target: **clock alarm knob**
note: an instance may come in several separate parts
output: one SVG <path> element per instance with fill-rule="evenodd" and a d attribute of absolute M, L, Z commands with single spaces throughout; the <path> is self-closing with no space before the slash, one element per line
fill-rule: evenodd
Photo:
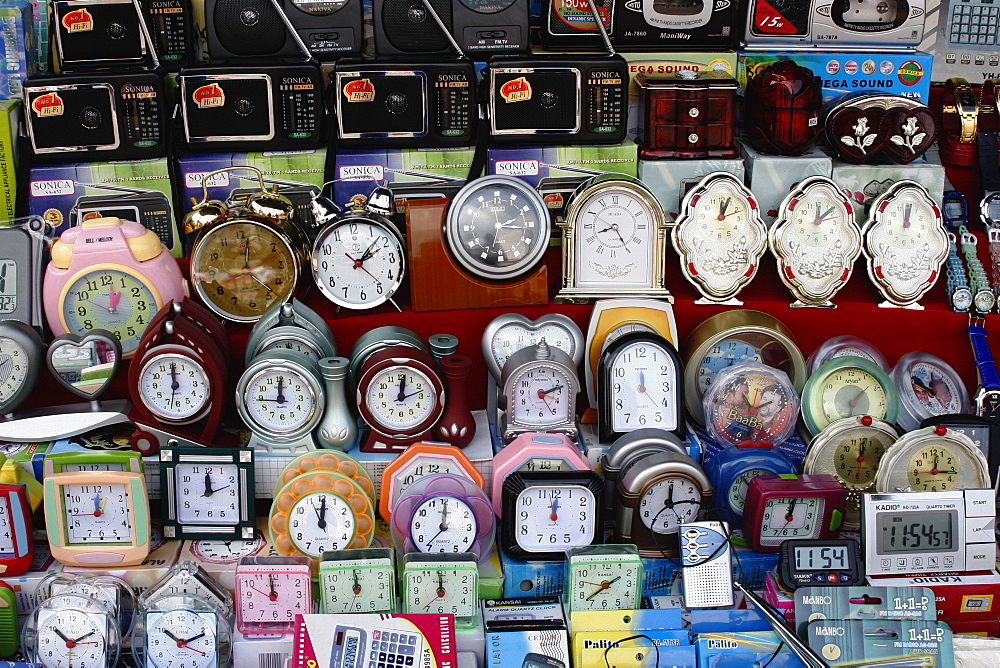
<path fill-rule="evenodd" d="M 348 406 L 345 382 L 350 361 L 343 357 L 326 357 L 319 360 L 319 366 L 325 387 L 326 405 L 322 419 L 314 436 L 319 447 L 346 451 L 354 444 L 358 434 L 357 424 Z"/>
<path fill-rule="evenodd" d="M 476 432 L 475 419 L 468 407 L 467 398 L 467 382 L 471 361 L 466 355 L 449 355 L 439 360 L 445 379 L 446 408 L 435 429 L 440 439 L 460 448 L 467 447 L 474 437 Z"/>
<path fill-rule="evenodd" d="M 439 334 L 431 336 L 428 340 L 431 354 L 440 362 L 445 357 L 452 355 L 456 352 L 459 342 L 456 336 L 449 334 Z"/>

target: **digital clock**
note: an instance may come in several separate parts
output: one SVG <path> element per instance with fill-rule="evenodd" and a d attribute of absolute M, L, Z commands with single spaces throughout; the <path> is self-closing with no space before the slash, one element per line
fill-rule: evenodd
<path fill-rule="evenodd" d="M 959 491 L 915 492 L 865 495 L 862 510 L 862 526 L 865 561 L 869 575 L 902 574 L 945 571 L 991 570 L 996 560 L 996 543 L 994 535 L 996 512 L 993 489 L 970 489 Z"/>
<path fill-rule="evenodd" d="M 821 540 L 803 539 L 789 539 L 781 544 L 778 563 L 778 574 L 782 585 L 788 589 L 795 589 L 806 586 L 842 586 L 863 585 L 865 581 L 864 563 L 861 557 L 858 542 L 852 539 L 825 539 Z"/>

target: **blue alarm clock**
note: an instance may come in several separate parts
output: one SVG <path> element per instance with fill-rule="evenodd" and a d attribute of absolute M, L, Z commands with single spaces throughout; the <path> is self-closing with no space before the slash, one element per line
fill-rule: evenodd
<path fill-rule="evenodd" d="M 749 481 L 754 477 L 764 475 L 791 474 L 797 473 L 796 467 L 780 450 L 776 449 L 768 442 L 751 440 L 732 445 L 722 450 L 704 464 L 704 470 L 714 490 L 713 506 L 717 511 L 719 518 L 735 526 L 740 526 Z"/>

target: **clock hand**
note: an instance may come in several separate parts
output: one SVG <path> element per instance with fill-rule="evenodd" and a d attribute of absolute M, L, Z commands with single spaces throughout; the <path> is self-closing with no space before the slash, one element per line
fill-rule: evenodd
<path fill-rule="evenodd" d="M 362 263 L 373 256 L 379 249 L 375 247 L 378 242 L 378 239 L 375 239 L 364 252 L 360 258 L 360 260 Z"/>
<path fill-rule="evenodd" d="M 550 521 L 558 521 L 558 497 L 554 497 L 550 503 L 550 510 L 551 512 L 550 517 Z"/>
<path fill-rule="evenodd" d="M 853 409 L 857 406 L 861 399 L 867 392 L 870 386 L 866 386 L 865 388 L 861 389 L 859 393 L 852 399 L 848 402 L 851 409 L 850 415 L 853 415 L 854 413 Z"/>
<path fill-rule="evenodd" d="M 207 633 L 203 632 L 190 638 L 188 638 L 183 641 L 184 643 L 188 643 L 193 642 L 193 641 L 205 636 L 206 634 Z"/>
<path fill-rule="evenodd" d="M 551 395 L 549 394 L 557 390 L 561 390 L 562 388 L 561 384 L 553 387 L 546 390 L 539 390 L 540 394 Z"/>
<path fill-rule="evenodd" d="M 397 401 L 400 402 L 404 401 L 406 397 L 405 393 L 406 373 L 400 375 L 400 384 L 399 391 L 397 397 Z"/>
<path fill-rule="evenodd" d="M 205 485 L 205 491 L 202 497 L 210 497 L 215 491 L 212 487 L 210 474 L 206 472 L 204 481 Z"/>
<path fill-rule="evenodd" d="M 377 277 L 375 276 L 363 266 L 364 259 L 358 260 L 354 259 L 350 254 L 346 253 L 345 254 L 354 264 L 354 268 L 356 269 L 360 268 L 372 278 L 380 285 L 381 283 Z"/>
<path fill-rule="evenodd" d="M 67 643 L 68 648 L 72 642 L 72 641 L 57 628 L 54 627 L 53 630 L 60 639 Z"/>
<path fill-rule="evenodd" d="M 108 308 L 109 312 L 116 312 L 117 306 L 120 300 L 121 296 L 121 292 L 115 291 L 113 286 L 109 285 L 109 291 L 108 295 L 109 299 L 109 306 Z"/>
<path fill-rule="evenodd" d="M 742 213 L 742 209 L 738 209 L 736 210 L 731 212 L 721 217 L 720 220 L 723 220 L 728 217 L 732 215 L 736 215 Z"/>
<path fill-rule="evenodd" d="M 423 390 L 417 390 L 408 394 L 407 394 L 400 399 L 396 400 L 401 401 L 413 396 L 424 393 L 423 392 Z"/>
<path fill-rule="evenodd" d="M 226 485 L 226 486 L 219 488 L 214 489 L 213 488 L 212 493 L 224 490 L 232 486 L 230 485 Z"/>
<path fill-rule="evenodd" d="M 612 228 L 618 237 L 623 247 L 627 252 L 631 253 L 631 250 L 627 247 L 626 243 L 621 235 L 617 224 L 612 224 Z"/>
<path fill-rule="evenodd" d="M 358 575 L 358 571 L 352 571 L 353 581 L 353 591 L 356 596 L 360 594 L 362 589 L 360 584 Z"/>
<path fill-rule="evenodd" d="M 284 251 L 279 251 L 272 254 L 257 264 L 252 267 L 245 267 L 239 272 L 223 280 L 223 282 L 229 282 L 246 275 L 251 275 L 254 270 L 268 263 L 272 259 L 284 254 Z"/>
<path fill-rule="evenodd" d="M 912 204 L 908 203 L 904 205 L 904 216 L 903 227 L 908 228 L 911 226 L 910 217 L 912 209 Z"/>
<path fill-rule="evenodd" d="M 249 239 L 244 239 L 245 256 L 244 261 L 244 271 L 249 270 L 250 256 L 250 243 Z"/>
<path fill-rule="evenodd" d="M 90 644 L 88 643 L 82 643 L 83 640 L 89 637 L 95 633 L 93 630 L 79 637 L 72 640 L 73 644 Z"/>
<path fill-rule="evenodd" d="M 254 274 L 250 272 L 249 276 L 256 282 L 270 292 L 274 292 L 272 288 L 262 281 Z"/>
<path fill-rule="evenodd" d="M 161 631 L 171 639 L 178 643 L 183 642 L 183 641 L 167 629 L 161 629 Z"/>
<path fill-rule="evenodd" d="M 539 391 L 538 395 L 542 400 L 548 410 L 549 410 L 554 416 L 556 412 L 549 404 L 546 396 L 543 392 Z"/>
<path fill-rule="evenodd" d="M 446 592 L 443 579 L 443 575 L 440 571 L 438 574 L 438 580 L 439 584 L 436 590 L 437 598 L 442 598 L 445 596 Z M 434 601 L 433 597 L 424 607 L 426 611 Z"/>
<path fill-rule="evenodd" d="M 728 196 L 724 201 L 720 202 L 719 214 L 717 220 L 721 221 L 724 220 L 727 210 L 732 198 Z"/>
<path fill-rule="evenodd" d="M 276 399 L 277 403 L 286 403 L 286 400 L 283 394 L 283 385 L 284 377 L 279 375 L 278 378 L 278 382 Z"/>
<path fill-rule="evenodd" d="M 268 578 L 270 591 L 269 592 L 269 598 L 273 601 L 277 599 L 277 593 L 275 589 L 274 581 L 273 576 L 269 574 Z"/>
<path fill-rule="evenodd" d="M 613 583 L 619 580 L 622 576 L 619 576 L 610 581 L 603 581 L 598 585 L 600 588 L 584 599 L 590 601 L 599 594 L 610 588 Z"/>
<path fill-rule="evenodd" d="M 174 399 L 179 388 L 179 384 L 177 380 L 176 363 L 171 362 L 170 366 L 171 386 L 171 394 L 170 405 L 173 405 Z"/>
<path fill-rule="evenodd" d="M 325 519 L 325 516 L 327 511 L 326 500 L 326 496 L 322 496 L 320 500 L 320 507 L 318 515 L 319 516 L 318 527 L 325 532 L 326 532 L 328 524 Z"/>

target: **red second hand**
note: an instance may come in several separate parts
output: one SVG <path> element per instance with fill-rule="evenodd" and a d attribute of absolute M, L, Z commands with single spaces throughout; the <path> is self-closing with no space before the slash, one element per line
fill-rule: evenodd
<path fill-rule="evenodd" d="M 381 282 L 365 268 L 362 261 L 354 259 L 351 255 L 345 252 L 345 254 L 354 264 L 354 268 L 359 268 L 361 269 L 370 276 L 378 283 Z"/>

